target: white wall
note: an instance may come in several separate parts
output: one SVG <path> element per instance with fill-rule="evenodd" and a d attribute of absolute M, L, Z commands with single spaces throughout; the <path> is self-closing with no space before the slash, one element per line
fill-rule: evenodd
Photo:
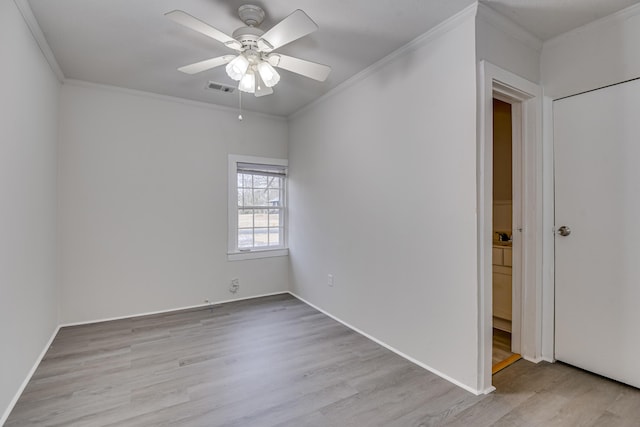
<path fill-rule="evenodd" d="M 480 2 L 478 6 L 478 13 L 476 23 L 476 49 L 478 62 L 485 60 L 503 69 L 535 83 L 540 82 L 540 56 L 542 43 L 516 24 L 494 11 Z"/>
<path fill-rule="evenodd" d="M 543 47 L 542 60 L 542 78 L 546 95 L 555 99 L 631 79 L 640 77 L 640 51 L 638 44 L 640 37 L 640 5 L 636 5 L 620 12 L 560 36 L 545 43 Z"/>
<path fill-rule="evenodd" d="M 59 84 L 13 1 L 1 1 L 0 6 L 0 105 L 0 341 L 0 425 L 4 413 L 56 328 L 58 320 L 56 282 L 56 155 Z"/>
<path fill-rule="evenodd" d="M 235 111 L 142 93 L 72 82 L 63 86 L 61 98 L 60 165 L 59 188 L 60 199 L 59 222 L 61 238 L 61 314 L 63 323 L 93 320 L 201 304 L 205 298 L 216 301 L 288 290 L 288 261 L 286 257 L 227 262 L 227 157 L 229 153 L 287 158 L 287 122 L 282 119 L 245 113 L 245 121 L 239 122 Z M 234 277 L 240 278 L 240 291 L 236 296 L 228 292 L 229 282 Z"/>
<path fill-rule="evenodd" d="M 456 27 L 445 33 L 416 44 L 352 85 L 290 119 L 290 236 L 291 286 L 295 293 L 346 322 L 472 389 L 477 389 L 477 326 L 478 318 L 476 200 L 476 111 L 475 28 L 473 16 L 469 15 Z M 327 274 L 335 274 L 335 287 L 327 287 Z"/>

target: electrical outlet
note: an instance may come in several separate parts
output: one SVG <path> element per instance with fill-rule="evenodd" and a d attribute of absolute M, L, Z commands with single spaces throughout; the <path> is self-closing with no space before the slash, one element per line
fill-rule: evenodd
<path fill-rule="evenodd" d="M 332 274 L 328 274 L 328 278 L 327 283 L 328 286 L 333 287 L 334 285 L 334 275 Z"/>
<path fill-rule="evenodd" d="M 231 281 L 229 289 L 229 292 L 236 294 L 238 291 L 240 286 L 238 278 L 233 278 Z"/>

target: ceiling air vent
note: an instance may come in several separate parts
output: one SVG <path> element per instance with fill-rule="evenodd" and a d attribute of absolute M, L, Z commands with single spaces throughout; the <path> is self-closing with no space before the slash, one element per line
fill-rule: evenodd
<path fill-rule="evenodd" d="M 211 90 L 215 90 L 227 93 L 233 93 L 235 89 L 234 87 L 211 81 L 209 81 L 206 87 Z"/>

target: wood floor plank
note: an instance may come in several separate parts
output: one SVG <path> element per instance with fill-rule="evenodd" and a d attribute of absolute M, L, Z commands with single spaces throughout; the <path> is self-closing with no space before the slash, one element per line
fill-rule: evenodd
<path fill-rule="evenodd" d="M 371 426 L 397 427 L 412 426 L 531 426 L 535 425 L 640 426 L 640 391 L 563 364 L 533 363 L 521 360 L 493 376 L 497 392 L 484 396 L 475 396 L 419 367 L 349 329 L 289 295 L 279 295 L 219 305 L 212 308 L 192 309 L 94 324 L 62 328 L 7 420 L 6 426 L 207 426 L 278 427 Z"/>

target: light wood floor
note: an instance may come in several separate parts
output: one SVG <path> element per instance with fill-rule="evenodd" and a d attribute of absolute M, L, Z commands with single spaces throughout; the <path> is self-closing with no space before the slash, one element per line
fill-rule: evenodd
<path fill-rule="evenodd" d="M 213 310 L 201 309 L 61 329 L 7 421 L 6 426 L 341 426 L 559 426 L 637 426 L 640 419 L 640 391 L 562 364 L 534 364 L 521 360 L 493 377 L 497 392 L 484 396 L 475 396 L 418 367 L 352 331 L 290 296 L 283 295 L 215 306 Z"/>

